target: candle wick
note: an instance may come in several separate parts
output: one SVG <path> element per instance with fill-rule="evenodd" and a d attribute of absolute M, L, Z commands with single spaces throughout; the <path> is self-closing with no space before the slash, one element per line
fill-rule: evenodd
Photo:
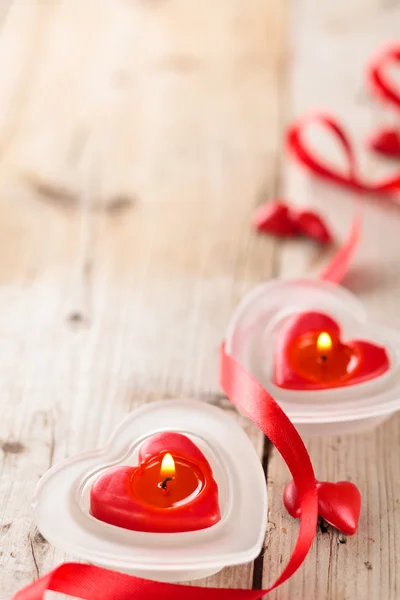
<path fill-rule="evenodd" d="M 327 356 L 325 355 L 321 355 L 320 357 L 320 361 L 324 363 L 325 362 L 327 361 Z"/>
<path fill-rule="evenodd" d="M 167 490 L 167 483 L 174 480 L 174 477 L 167 477 L 162 481 L 161 486 L 161 487 L 163 490 Z"/>

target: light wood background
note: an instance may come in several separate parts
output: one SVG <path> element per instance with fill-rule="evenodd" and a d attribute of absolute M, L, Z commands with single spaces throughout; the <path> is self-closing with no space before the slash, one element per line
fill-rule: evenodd
<path fill-rule="evenodd" d="M 280 0 L 4 0 L 0 4 L 0 460 L 0 599 L 7 599 L 13 592 L 69 557 L 49 545 L 35 529 L 29 504 L 37 481 L 50 466 L 65 457 L 103 444 L 120 419 L 142 403 L 169 397 L 196 397 L 233 411 L 218 389 L 217 354 L 230 314 L 248 289 L 271 276 L 311 274 L 323 266 L 329 255 L 305 241 L 283 243 L 253 235 L 248 224 L 256 205 L 273 197 L 287 197 L 300 205 L 315 205 L 325 212 L 339 236 L 344 234 L 352 215 L 352 197 L 316 183 L 287 161 L 282 149 L 283 130 L 292 117 L 312 107 L 326 107 L 342 118 L 357 143 L 361 167 L 370 178 L 397 167 L 368 155 L 363 144 L 369 131 L 396 118 L 370 98 L 365 81 L 365 64 L 381 41 L 399 38 L 400 4 L 395 0 L 284 1 Z M 319 479 L 351 479 L 360 486 L 364 502 L 358 535 L 347 539 L 330 529 L 319 533 L 305 565 L 285 586 L 270 595 L 271 600 L 397 600 L 400 595 L 400 487 L 399 466 L 400 420 L 397 416 L 375 432 L 364 436 L 314 440 L 307 442 Z M 362 245 L 346 285 L 361 296 L 374 318 L 400 327 L 399 211 L 367 201 Z M 255 427 L 238 416 L 257 448 L 267 475 L 270 499 L 269 523 L 264 552 L 253 564 L 225 570 L 203 584 L 221 586 L 267 586 L 279 574 L 289 556 L 299 527 L 282 510 L 282 491 L 289 478 L 281 460 Z M 330 140 L 319 136 L 320 151 L 334 159 L 337 153 Z"/>

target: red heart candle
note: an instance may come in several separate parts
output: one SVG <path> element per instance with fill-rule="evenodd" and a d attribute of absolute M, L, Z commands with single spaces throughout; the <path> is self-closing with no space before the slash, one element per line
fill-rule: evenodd
<path fill-rule="evenodd" d="M 385 348 L 368 341 L 354 340 L 345 343 L 341 341 L 339 325 L 330 317 L 322 313 L 312 312 L 307 312 L 291 317 L 279 337 L 274 357 L 274 383 L 280 387 L 289 389 L 302 390 L 311 389 L 315 390 L 352 385 L 373 379 L 386 372 L 390 366 L 389 358 Z"/>
<path fill-rule="evenodd" d="M 190 439 L 180 433 L 164 432 L 152 436 L 142 444 L 139 453 L 139 466 L 135 467 L 119 466 L 108 469 L 97 478 L 92 486 L 90 496 L 90 509 L 93 516 L 101 521 L 129 530 L 166 533 L 200 530 L 210 527 L 220 520 L 220 512 L 218 500 L 218 488 L 213 476 L 212 470 L 206 458 Z"/>

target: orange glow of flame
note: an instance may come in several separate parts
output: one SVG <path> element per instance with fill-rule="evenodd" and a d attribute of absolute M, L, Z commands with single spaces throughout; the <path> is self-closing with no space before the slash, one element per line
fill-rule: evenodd
<path fill-rule="evenodd" d="M 319 334 L 317 341 L 317 349 L 321 352 L 329 352 L 332 347 L 332 341 L 331 337 L 328 333 L 324 332 L 323 332 Z"/>
<path fill-rule="evenodd" d="M 170 453 L 166 453 L 163 458 L 161 464 L 160 473 L 163 478 L 170 477 L 174 477 L 175 475 L 175 462 L 171 454 Z"/>

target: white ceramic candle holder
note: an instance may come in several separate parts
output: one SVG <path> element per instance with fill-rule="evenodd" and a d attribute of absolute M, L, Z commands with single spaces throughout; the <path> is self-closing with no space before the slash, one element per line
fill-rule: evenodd
<path fill-rule="evenodd" d="M 246 368 L 276 400 L 303 436 L 318 435 L 334 435 L 359 432 L 374 428 L 400 408 L 400 334 L 370 323 L 361 304 L 354 295 L 337 285 L 317 280 L 272 280 L 255 288 L 245 297 L 232 316 L 226 338 L 226 351 Z M 325 313 L 335 319 L 341 327 L 343 340 L 365 339 L 385 347 L 390 358 L 390 368 L 386 373 L 368 381 L 353 385 L 322 390 L 300 391 L 281 388 L 273 384 L 273 357 L 277 339 L 288 318 L 294 314 L 309 311 L 316 311 Z"/>
<path fill-rule="evenodd" d="M 234 565 L 251 561 L 259 554 L 264 540 L 267 516 L 267 493 L 264 474 L 259 459 L 251 442 L 233 418 L 221 410 L 203 402 L 176 400 L 148 404 L 131 413 L 116 429 L 106 447 L 65 460 L 48 471 L 38 483 L 33 502 L 34 513 L 39 530 L 50 543 L 82 559 L 104 567 L 159 581 L 176 582 L 206 577 L 229 565 Z M 181 533 L 149 533 L 132 531 L 110 525 L 94 518 L 90 513 L 89 495 L 92 482 L 105 468 L 118 465 L 137 465 L 139 447 L 147 437 L 162 431 L 176 431 L 189 437 L 203 453 L 211 466 L 219 491 L 221 521 L 206 529 Z"/>

